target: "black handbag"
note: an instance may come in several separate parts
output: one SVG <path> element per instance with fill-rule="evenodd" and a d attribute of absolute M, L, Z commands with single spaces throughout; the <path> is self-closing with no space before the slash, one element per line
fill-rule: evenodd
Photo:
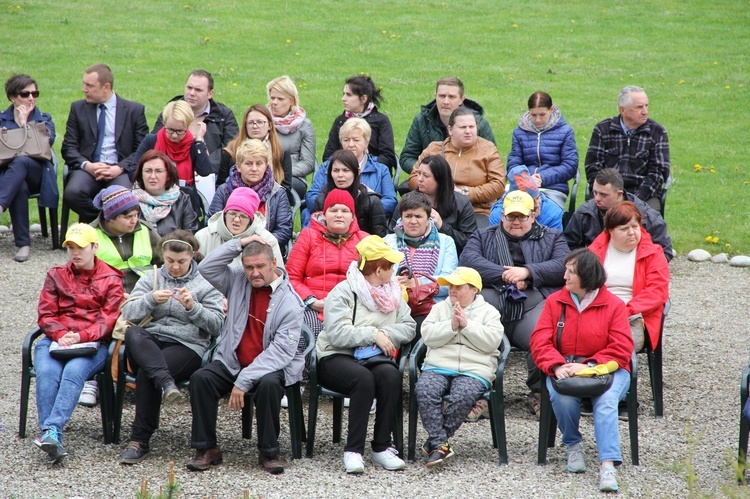
<path fill-rule="evenodd" d="M 66 347 L 62 347 L 56 342 L 51 342 L 49 350 L 49 356 L 57 360 L 67 360 L 79 357 L 91 357 L 96 354 L 100 345 L 98 341 L 73 344 Z"/>
<path fill-rule="evenodd" d="M 556 392 L 560 394 L 580 398 L 584 398 L 597 397 L 605 393 L 611 386 L 613 382 L 613 375 L 610 373 L 605 375 L 585 376 L 572 376 L 568 378 L 560 379 L 552 378 L 552 384 Z M 557 342 L 558 350 L 560 347 L 565 317 L 565 309 L 563 308 L 557 327 Z M 565 357 L 566 363 L 582 363 L 587 358 L 570 355 Z"/>
<path fill-rule="evenodd" d="M 355 354 L 353 356 L 357 362 L 366 367 L 373 367 L 373 366 L 385 363 L 398 367 L 396 360 L 398 356 L 398 349 L 395 356 L 387 356 L 383 354 L 381 348 L 377 348 L 381 353 L 364 358 L 360 358 Z M 354 293 L 354 303 L 352 319 L 352 324 L 354 324 L 356 317 L 356 310 L 358 298 L 356 293 Z"/>

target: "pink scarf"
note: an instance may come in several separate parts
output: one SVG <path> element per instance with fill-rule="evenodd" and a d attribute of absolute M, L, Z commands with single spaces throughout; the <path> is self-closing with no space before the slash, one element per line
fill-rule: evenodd
<path fill-rule="evenodd" d="M 375 108 L 374 102 L 370 102 L 365 110 L 361 113 L 353 113 L 346 111 L 344 114 L 346 119 L 352 118 L 353 117 L 360 118 L 364 118 L 370 114 L 372 113 Z"/>
<path fill-rule="evenodd" d="M 291 113 L 284 117 L 273 117 L 273 121 L 277 132 L 284 135 L 289 135 L 296 131 L 301 125 L 306 117 L 306 111 L 299 106 L 294 113 Z"/>

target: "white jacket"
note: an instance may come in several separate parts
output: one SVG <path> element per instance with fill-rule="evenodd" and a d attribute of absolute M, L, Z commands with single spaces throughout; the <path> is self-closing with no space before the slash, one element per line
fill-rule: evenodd
<path fill-rule="evenodd" d="M 256 213 L 252 223 L 245 231 L 235 236 L 233 236 L 226 226 L 223 216 L 224 212 L 220 211 L 210 217 L 206 227 L 197 232 L 195 236 L 200 245 L 200 252 L 206 257 L 213 251 L 226 242 L 233 239 L 239 239 L 256 234 L 265 240 L 271 245 L 276 261 L 276 265 L 281 268 L 284 268 L 284 261 L 276 238 L 265 227 L 266 222 L 264 217 L 260 212 Z M 235 267 L 242 267 L 241 254 L 232 261 L 230 266 Z"/>

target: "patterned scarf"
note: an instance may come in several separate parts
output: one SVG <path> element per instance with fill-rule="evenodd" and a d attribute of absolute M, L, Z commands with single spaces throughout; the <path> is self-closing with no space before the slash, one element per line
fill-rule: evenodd
<path fill-rule="evenodd" d="M 288 135 L 296 131 L 301 125 L 306 117 L 306 111 L 299 106 L 295 112 L 283 117 L 273 117 L 273 121 L 277 132 L 284 135 Z"/>
<path fill-rule="evenodd" d="M 521 129 L 538 133 L 544 132 L 554 127 L 559 121 L 561 117 L 561 112 L 555 105 L 551 109 L 550 117 L 547 123 L 542 127 L 537 127 L 531 119 L 530 112 L 528 111 L 521 116 L 518 123 Z"/>
<path fill-rule="evenodd" d="M 352 113 L 348 111 L 347 110 L 344 114 L 346 119 L 352 118 L 353 117 L 360 118 L 364 118 L 370 114 L 371 114 L 375 107 L 374 103 L 370 102 L 365 110 L 361 113 Z"/>
<path fill-rule="evenodd" d="M 436 272 L 440 251 L 440 243 L 438 231 L 431 219 L 427 229 L 423 236 L 415 237 L 410 237 L 405 234 L 401 220 L 400 219 L 394 229 L 397 239 L 397 249 L 405 255 L 405 262 L 411 268 L 412 272 L 420 272 L 430 276 L 434 276 Z M 410 247 L 415 248 L 413 259 L 411 254 Z"/>
<path fill-rule="evenodd" d="M 322 234 L 323 238 L 337 246 L 338 249 L 341 249 L 344 245 L 351 237 L 353 233 L 337 234 L 327 231 L 325 231 L 320 234 Z M 313 219 L 321 225 L 327 228 L 327 224 L 325 218 L 324 212 L 316 212 L 311 215 L 311 219 Z"/>
<path fill-rule="evenodd" d="M 371 286 L 359 269 L 355 259 L 350 265 L 347 271 L 347 280 L 360 301 L 369 310 L 373 312 L 380 312 L 385 314 L 389 314 L 397 310 L 399 302 L 402 298 L 402 294 L 401 287 L 395 278 L 380 286 Z"/>
<path fill-rule="evenodd" d="M 141 212 L 145 220 L 153 224 L 165 218 L 170 213 L 172 205 L 178 200 L 180 193 L 179 185 L 175 185 L 158 196 L 154 197 L 146 191 L 141 188 L 136 181 L 136 183 L 132 191 L 140 204 Z"/>
<path fill-rule="evenodd" d="M 243 181 L 240 173 L 235 165 L 230 168 L 228 180 L 227 181 L 227 195 L 231 194 L 234 189 L 240 187 L 251 187 L 258 195 L 260 199 L 261 205 L 265 204 L 274 186 L 274 181 L 272 169 L 269 164 L 266 169 L 263 177 L 259 183 L 254 186 L 249 186 Z"/>
<path fill-rule="evenodd" d="M 166 153 L 169 158 L 174 162 L 177 169 L 179 178 L 185 181 L 189 185 L 193 185 L 194 181 L 194 176 L 191 155 L 191 151 L 194 140 L 193 134 L 188 130 L 180 142 L 177 143 L 173 142 L 166 137 L 166 128 L 161 128 L 156 135 L 156 143 L 154 149 Z"/>

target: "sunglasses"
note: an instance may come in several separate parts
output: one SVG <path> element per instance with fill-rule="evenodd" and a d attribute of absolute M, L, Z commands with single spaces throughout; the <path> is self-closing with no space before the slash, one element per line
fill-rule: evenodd
<path fill-rule="evenodd" d="M 33 91 L 20 91 L 18 95 L 23 98 L 27 98 L 30 96 L 37 98 L 38 98 L 40 94 L 41 93 L 37 90 Z"/>

